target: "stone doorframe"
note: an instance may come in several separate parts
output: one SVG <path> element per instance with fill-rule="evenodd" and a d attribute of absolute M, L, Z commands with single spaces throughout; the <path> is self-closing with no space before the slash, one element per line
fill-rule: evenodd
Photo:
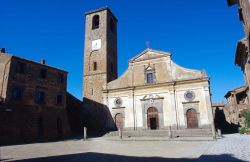
<path fill-rule="evenodd" d="M 147 112 L 148 108 L 153 107 L 157 109 L 158 113 L 159 125 L 159 129 L 165 128 L 164 127 L 163 110 L 163 100 L 164 98 L 157 95 L 146 95 L 142 100 L 141 98 L 142 113 L 143 129 L 148 129 L 147 124 Z"/>
<path fill-rule="evenodd" d="M 119 108 L 114 107 L 113 109 L 112 107 L 112 116 L 114 123 L 115 124 L 116 124 L 115 121 L 115 117 L 117 114 L 121 114 L 122 116 L 123 122 L 122 120 L 123 124 L 123 129 L 125 129 L 125 107 L 117 107 Z M 116 125 L 115 126 L 116 128 Z"/>
<path fill-rule="evenodd" d="M 186 130 L 188 128 L 187 123 L 187 114 L 186 114 L 189 109 L 194 109 L 196 111 L 197 115 L 198 125 L 198 129 L 201 128 L 200 116 L 199 105 L 199 101 L 195 102 L 187 102 L 183 103 L 184 119 L 185 122 L 185 126 Z"/>

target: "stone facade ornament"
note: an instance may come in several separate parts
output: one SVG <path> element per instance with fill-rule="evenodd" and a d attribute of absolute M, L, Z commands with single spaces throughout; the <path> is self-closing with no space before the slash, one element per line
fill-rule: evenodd
<path fill-rule="evenodd" d="M 184 98 L 188 101 L 193 101 L 195 98 L 195 93 L 192 91 L 188 91 L 184 94 Z"/>
<path fill-rule="evenodd" d="M 114 102 L 114 103 L 116 107 L 120 107 L 122 104 L 122 99 L 119 97 L 117 97 Z"/>

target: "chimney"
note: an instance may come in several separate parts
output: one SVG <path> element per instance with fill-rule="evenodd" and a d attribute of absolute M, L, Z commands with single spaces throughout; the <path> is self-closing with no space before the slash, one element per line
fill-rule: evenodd
<path fill-rule="evenodd" d="M 0 53 L 5 53 L 5 48 L 0 48 Z"/>
<path fill-rule="evenodd" d="M 47 61 L 43 58 L 41 61 L 41 64 L 45 64 L 46 62 Z"/>

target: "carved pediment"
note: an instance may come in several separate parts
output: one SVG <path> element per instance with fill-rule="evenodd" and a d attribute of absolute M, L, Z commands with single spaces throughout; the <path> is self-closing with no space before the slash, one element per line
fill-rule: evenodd
<path fill-rule="evenodd" d="M 148 100 L 152 100 L 153 99 L 154 100 L 159 99 L 163 99 L 163 97 L 158 96 L 160 95 L 154 94 L 148 94 L 150 95 L 146 95 L 142 98 L 144 99 L 140 99 L 143 101 Z"/>
<path fill-rule="evenodd" d="M 154 71 L 155 69 L 155 65 L 151 65 L 150 63 L 146 66 L 144 66 L 146 72 L 147 71 Z"/>
<path fill-rule="evenodd" d="M 130 60 L 129 62 L 136 62 L 148 60 L 158 58 L 171 56 L 171 54 L 167 52 L 160 51 L 149 49 L 147 49 L 145 50 Z"/>

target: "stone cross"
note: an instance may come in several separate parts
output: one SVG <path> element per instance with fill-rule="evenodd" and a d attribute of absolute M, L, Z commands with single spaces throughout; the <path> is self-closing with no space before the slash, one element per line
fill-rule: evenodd
<path fill-rule="evenodd" d="M 146 41 L 146 44 L 147 48 L 150 48 L 150 41 Z"/>

